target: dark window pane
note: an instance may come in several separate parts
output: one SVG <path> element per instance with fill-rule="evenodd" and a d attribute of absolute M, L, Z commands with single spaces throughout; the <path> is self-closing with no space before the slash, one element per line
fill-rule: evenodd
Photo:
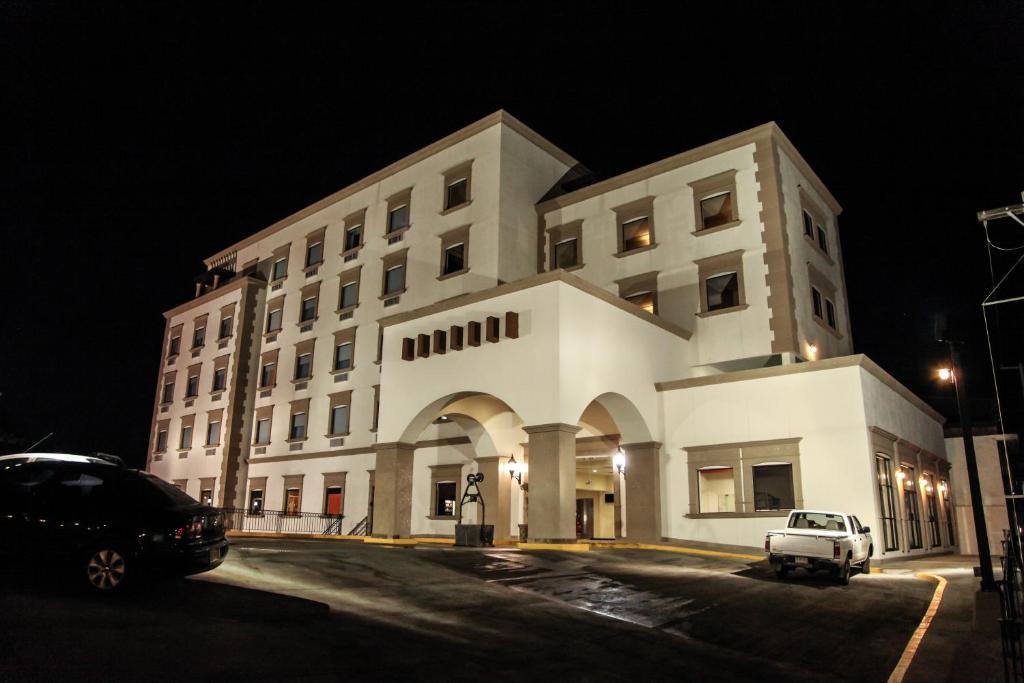
<path fill-rule="evenodd" d="M 819 225 L 817 228 L 817 234 L 819 247 L 827 254 L 828 252 L 827 236 L 823 228 Z"/>
<path fill-rule="evenodd" d="M 792 475 L 792 464 L 780 464 L 778 465 L 761 465 L 752 467 L 755 504 L 755 510 L 786 510 L 795 508 Z"/>
<path fill-rule="evenodd" d="M 344 370 L 352 367 L 353 345 L 352 343 L 344 343 L 336 346 L 335 359 L 335 370 Z"/>
<path fill-rule="evenodd" d="M 436 503 L 435 516 L 455 516 L 458 502 L 456 498 L 457 487 L 456 482 L 440 482 L 436 484 Z"/>
<path fill-rule="evenodd" d="M 707 302 L 707 310 L 711 311 L 733 307 L 739 305 L 738 277 L 737 273 L 728 273 L 708 278 L 706 282 Z"/>
<path fill-rule="evenodd" d="M 276 309 L 269 312 L 268 318 L 267 331 L 275 331 L 281 329 L 282 317 L 281 309 Z"/>
<path fill-rule="evenodd" d="M 219 333 L 219 338 L 223 339 L 230 336 L 231 334 L 233 318 L 230 316 L 221 319 Z"/>
<path fill-rule="evenodd" d="M 220 440 L 220 430 L 221 422 L 211 422 L 208 426 L 207 438 L 206 445 L 211 446 L 219 444 Z"/>
<path fill-rule="evenodd" d="M 182 428 L 181 435 L 180 447 L 183 449 L 191 448 L 192 440 L 192 433 L 193 429 L 190 425 Z"/>
<path fill-rule="evenodd" d="M 294 413 L 292 417 L 290 434 L 290 438 L 295 439 L 300 438 L 304 438 L 306 434 L 306 413 Z"/>
<path fill-rule="evenodd" d="M 171 338 L 170 342 L 169 351 L 169 355 L 177 355 L 180 350 L 180 337 L 176 336 Z"/>
<path fill-rule="evenodd" d="M 445 207 L 446 209 L 455 207 L 465 203 L 468 199 L 468 179 L 462 178 L 448 185 L 447 190 L 446 203 Z"/>
<path fill-rule="evenodd" d="M 464 254 L 465 244 L 458 244 L 449 247 L 445 250 L 444 257 L 444 266 L 443 273 L 445 275 L 458 272 L 464 269 Z"/>
<path fill-rule="evenodd" d="M 301 321 L 304 322 L 314 319 L 316 315 L 317 303 L 317 298 L 310 298 L 305 300 L 302 302 Z"/>
<path fill-rule="evenodd" d="M 349 406 L 345 405 L 340 405 L 333 408 L 331 414 L 330 434 L 344 434 L 348 432 L 349 420 Z"/>
<path fill-rule="evenodd" d="M 812 303 L 814 315 L 820 318 L 823 318 L 822 299 L 821 294 L 817 289 L 812 287 Z"/>
<path fill-rule="evenodd" d="M 634 249 L 650 246 L 651 242 L 650 229 L 650 222 L 647 216 L 643 216 L 629 221 L 622 224 L 621 228 L 622 234 L 622 247 L 623 251 L 628 251 Z"/>
<path fill-rule="evenodd" d="M 164 403 L 172 402 L 173 398 L 174 383 L 166 383 L 164 387 L 162 399 Z"/>
<path fill-rule="evenodd" d="M 213 371 L 213 391 L 222 391 L 227 384 L 228 372 L 226 368 L 219 368 Z"/>
<path fill-rule="evenodd" d="M 193 348 L 199 347 L 204 345 L 205 341 L 205 327 L 201 327 L 194 330 L 193 344 Z"/>
<path fill-rule="evenodd" d="M 250 492 L 248 509 L 250 514 L 261 514 L 263 509 L 263 490 L 255 489 Z"/>
<path fill-rule="evenodd" d="M 269 419 L 263 419 L 258 421 L 257 426 L 256 443 L 269 443 L 270 439 L 270 428 L 271 424 Z"/>
<path fill-rule="evenodd" d="M 190 376 L 187 381 L 187 386 L 186 397 L 194 397 L 198 395 L 198 384 L 199 378 L 196 376 Z"/>
<path fill-rule="evenodd" d="M 700 200 L 701 222 L 701 228 L 707 229 L 719 226 L 734 220 L 732 204 L 732 197 L 730 192 L 720 194 Z"/>
<path fill-rule="evenodd" d="M 323 242 L 317 242 L 308 246 L 307 248 L 306 267 L 318 264 L 323 260 Z"/>
<path fill-rule="evenodd" d="M 565 240 L 555 245 L 555 268 L 568 268 L 578 265 L 578 240 L 574 238 L 573 239 Z"/>
<path fill-rule="evenodd" d="M 803 224 L 805 236 L 806 235 L 813 238 L 814 236 L 813 220 L 808 212 L 804 211 L 803 214 Z"/>
<path fill-rule="evenodd" d="M 347 229 L 345 235 L 345 243 L 344 248 L 346 252 L 359 246 L 361 242 L 362 226 L 358 225 Z"/>
<path fill-rule="evenodd" d="M 358 285 L 354 282 L 343 285 L 341 295 L 341 308 L 347 308 L 356 305 L 358 296 Z"/>
<path fill-rule="evenodd" d="M 260 381 L 260 387 L 268 387 L 272 382 L 274 369 L 276 364 L 271 362 L 266 364 L 262 367 Z"/>
<path fill-rule="evenodd" d="M 398 292 L 404 288 L 404 266 L 397 266 L 386 271 L 385 292 L 387 294 Z"/>
<path fill-rule="evenodd" d="M 393 232 L 409 225 L 409 209 L 408 205 L 402 205 L 392 209 L 389 214 L 388 221 L 388 232 Z"/>
<path fill-rule="evenodd" d="M 303 379 L 311 377 L 311 354 L 303 354 L 297 357 L 295 379 Z"/>
<path fill-rule="evenodd" d="M 160 430 L 157 435 L 156 446 L 156 451 L 165 451 L 167 447 L 167 432 L 164 430 Z"/>
<path fill-rule="evenodd" d="M 274 263 L 272 275 L 272 280 L 276 280 L 284 278 L 287 274 L 287 259 L 281 259 Z"/>
<path fill-rule="evenodd" d="M 837 327 L 834 305 L 832 301 L 826 299 L 826 313 L 827 317 L 826 320 L 828 325 L 834 329 Z"/>

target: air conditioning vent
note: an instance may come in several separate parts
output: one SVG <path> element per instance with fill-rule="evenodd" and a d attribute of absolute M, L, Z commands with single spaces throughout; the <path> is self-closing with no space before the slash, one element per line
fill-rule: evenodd
<path fill-rule="evenodd" d="M 387 242 L 389 246 L 390 245 L 398 243 L 402 241 L 404 235 L 400 234 L 388 238 Z"/>
<path fill-rule="evenodd" d="M 400 300 L 400 297 L 396 297 L 384 300 L 383 305 L 385 307 L 393 306 L 398 304 Z"/>
<path fill-rule="evenodd" d="M 349 254 L 344 257 L 343 262 L 348 262 L 352 261 L 356 259 L 358 255 L 358 253 L 351 253 L 353 254 Z"/>

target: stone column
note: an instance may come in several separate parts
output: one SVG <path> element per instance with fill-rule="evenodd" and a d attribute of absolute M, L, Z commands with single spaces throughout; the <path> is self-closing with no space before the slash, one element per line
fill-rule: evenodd
<path fill-rule="evenodd" d="M 511 506 L 511 486 L 516 484 L 510 477 L 505 467 L 508 460 L 507 456 L 498 455 L 477 458 L 478 472 L 484 474 L 484 480 L 479 487 L 485 503 L 486 524 L 494 524 L 494 540 L 503 540 L 511 537 L 510 528 Z"/>
<path fill-rule="evenodd" d="M 375 487 L 372 536 L 382 538 L 409 538 L 411 531 L 411 506 L 414 444 L 394 442 L 375 445 L 376 461 L 374 480 Z"/>
<path fill-rule="evenodd" d="M 614 518 L 614 537 L 618 539 L 623 537 L 623 501 L 624 493 L 622 485 L 622 479 L 618 472 L 613 469 L 612 479 L 613 477 Z"/>
<path fill-rule="evenodd" d="M 621 444 L 626 457 L 624 479 L 627 526 L 627 539 L 632 540 L 661 540 L 660 448 L 662 443 L 654 442 Z"/>
<path fill-rule="evenodd" d="M 523 427 L 529 436 L 529 540 L 539 542 L 576 542 L 575 517 L 575 479 L 576 473 L 575 450 L 575 435 L 580 430 L 579 426 L 560 423 Z"/>

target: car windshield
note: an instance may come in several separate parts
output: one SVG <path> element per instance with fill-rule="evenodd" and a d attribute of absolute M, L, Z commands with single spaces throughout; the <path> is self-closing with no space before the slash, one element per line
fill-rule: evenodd
<path fill-rule="evenodd" d="M 122 491 L 128 496 L 141 503 L 158 507 L 165 507 L 183 505 L 195 505 L 197 501 L 173 485 L 157 477 L 141 472 L 134 472 L 129 475 L 124 476 L 121 483 Z"/>
<path fill-rule="evenodd" d="M 798 512 L 792 514 L 789 521 L 789 528 L 828 531 L 833 531 L 846 532 L 846 523 L 843 515 L 825 513 L 811 512 Z"/>

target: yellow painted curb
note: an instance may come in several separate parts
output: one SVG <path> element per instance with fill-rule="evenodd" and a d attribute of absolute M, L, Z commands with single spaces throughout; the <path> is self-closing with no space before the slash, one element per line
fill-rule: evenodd
<path fill-rule="evenodd" d="M 588 552 L 591 548 L 590 544 L 584 543 L 528 543 L 520 542 L 515 545 L 520 549 L 531 550 L 553 550 L 575 552 Z"/>
<path fill-rule="evenodd" d="M 918 577 L 937 583 L 936 587 L 928 607 L 921 621 L 908 642 L 898 663 L 888 679 L 888 683 L 901 683 L 909 668 L 912 661 L 936 614 L 942 599 L 948 581 L 941 576 L 924 573 L 917 573 Z"/>
<path fill-rule="evenodd" d="M 713 557 L 721 557 L 757 561 L 765 560 L 765 556 L 722 551 L 718 551 L 681 546 L 665 545 L 649 543 L 595 543 L 594 548 L 611 549 L 642 550 L 657 551 Z"/>

